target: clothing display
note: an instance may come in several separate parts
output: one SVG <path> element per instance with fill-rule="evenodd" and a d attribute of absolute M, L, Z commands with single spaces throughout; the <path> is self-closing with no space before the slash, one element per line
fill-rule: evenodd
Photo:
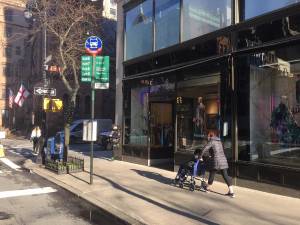
<path fill-rule="evenodd" d="M 198 101 L 197 105 L 195 109 L 195 116 L 193 120 L 194 124 L 194 137 L 195 139 L 199 138 L 204 137 L 206 130 L 206 110 L 205 106 L 202 101 L 202 97 L 198 97 Z"/>
<path fill-rule="evenodd" d="M 271 127 L 276 130 L 275 131 L 279 141 L 285 143 L 299 143 L 300 139 L 300 128 L 297 124 L 291 112 L 287 106 L 283 103 L 281 102 L 272 112 L 270 128 Z"/>

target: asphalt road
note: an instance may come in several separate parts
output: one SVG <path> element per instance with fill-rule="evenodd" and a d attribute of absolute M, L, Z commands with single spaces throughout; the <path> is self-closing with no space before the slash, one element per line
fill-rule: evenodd
<path fill-rule="evenodd" d="M 107 224 L 102 218 L 98 210 L 91 205 L 52 183 L 51 183 L 35 174 L 21 168 L 18 168 L 18 165 L 22 165 L 26 159 L 34 157 L 31 152 L 31 146 L 22 146 L 22 144 L 6 150 L 6 157 L 0 159 L 0 225 L 51 225 L 55 224 L 64 225 L 103 224 Z"/>

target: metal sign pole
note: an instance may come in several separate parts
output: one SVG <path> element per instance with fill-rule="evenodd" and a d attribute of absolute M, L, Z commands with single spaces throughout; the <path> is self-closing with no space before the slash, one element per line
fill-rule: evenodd
<path fill-rule="evenodd" d="M 93 129 L 94 111 L 95 92 L 94 86 L 95 80 L 95 64 L 96 56 L 97 55 L 93 54 L 92 61 L 92 73 L 91 90 L 91 118 L 92 122 L 91 129 L 91 134 L 93 140 Z M 93 144 L 94 144 L 92 140 L 91 143 L 90 150 L 91 148 L 90 157 L 90 185 L 94 184 L 93 183 L 93 154 L 94 148 Z"/>
<path fill-rule="evenodd" d="M 94 117 L 94 111 L 95 91 L 95 75 L 96 59 L 96 55 L 100 53 L 102 50 L 102 41 L 99 37 L 95 36 L 91 36 L 86 40 L 85 44 L 85 48 L 88 53 L 92 55 L 92 66 L 91 87 L 91 122 L 92 120 L 91 129 L 91 138 L 92 136 L 90 150 L 91 150 L 90 155 L 90 185 L 94 184 L 93 183 L 93 156 L 94 152 L 93 139 L 93 135 L 94 127 L 93 129 L 94 123 L 93 125 Z M 82 68 L 82 72 L 88 72 L 83 67 Z M 85 78 L 84 80 L 82 78 L 82 81 L 89 81 L 90 80 Z M 84 65 L 83 61 L 82 63 L 82 67 Z M 95 134 L 96 136 L 96 140 L 97 138 L 97 134 Z M 88 71 L 90 71 L 89 68 Z M 84 59 L 83 57 L 82 60 Z"/>

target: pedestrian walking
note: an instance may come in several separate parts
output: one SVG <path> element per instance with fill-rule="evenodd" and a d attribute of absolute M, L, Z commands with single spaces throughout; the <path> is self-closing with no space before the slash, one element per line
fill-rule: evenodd
<path fill-rule="evenodd" d="M 38 152 L 38 141 L 41 136 L 41 130 L 39 126 L 35 126 L 32 131 L 31 134 L 30 140 L 33 142 L 33 151 L 36 155 Z"/>
<path fill-rule="evenodd" d="M 209 157 L 208 163 L 209 177 L 208 181 L 207 190 L 209 190 L 209 188 L 213 183 L 215 175 L 218 171 L 220 171 L 224 180 L 225 181 L 227 185 L 229 190 L 227 194 L 226 195 L 230 197 L 235 197 L 232 184 L 232 178 L 228 176 L 227 169 L 228 171 L 228 163 L 224 153 L 224 151 L 222 143 L 219 137 L 216 136 L 215 133 L 210 133 L 208 136 L 208 143 L 204 148 L 200 155 L 200 159 L 202 160 L 203 155 L 207 153 L 209 153 L 210 159 Z"/>

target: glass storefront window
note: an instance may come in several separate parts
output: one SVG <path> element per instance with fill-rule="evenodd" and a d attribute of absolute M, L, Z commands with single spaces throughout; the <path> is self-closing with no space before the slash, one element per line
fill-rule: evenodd
<path fill-rule="evenodd" d="M 138 82 L 140 83 L 135 83 L 131 85 L 125 86 L 125 100 L 124 105 L 125 113 L 125 144 L 142 145 L 147 147 L 148 139 L 148 116 L 149 108 L 148 110 L 149 100 L 149 88 L 147 80 L 142 80 Z"/>
<path fill-rule="evenodd" d="M 128 60 L 148 53 L 152 52 L 153 48 L 153 0 L 146 0 L 141 4 L 125 13 L 125 19 L 126 23 L 125 28 L 125 59 Z"/>
<path fill-rule="evenodd" d="M 202 148 L 204 144 L 206 144 L 208 132 L 213 132 L 219 136 L 220 132 L 220 100 L 219 95 L 220 75 L 213 75 L 215 76 L 201 77 L 201 76 L 196 79 L 187 80 L 179 82 L 178 84 L 176 104 L 177 118 L 177 145 L 179 150 L 191 150 L 193 151 L 197 148 Z"/>
<path fill-rule="evenodd" d="M 231 25 L 231 0 L 183 0 L 182 11 L 182 29 L 181 34 L 182 42 L 211 32 L 225 27 Z"/>
<path fill-rule="evenodd" d="M 167 77 L 169 78 L 161 77 L 154 79 L 154 77 L 151 81 L 149 100 L 150 104 L 150 144 L 151 148 L 172 148 L 173 153 L 174 141 L 174 129 L 173 122 L 174 124 L 173 113 L 173 105 L 175 94 L 175 88 L 174 77 Z"/>
<path fill-rule="evenodd" d="M 238 116 L 239 138 L 239 159 L 244 160 L 257 161 L 265 163 L 284 165 L 296 167 L 300 167 L 300 45 L 296 46 L 282 48 L 271 51 L 261 52 L 239 58 L 237 69 L 238 75 Z"/>
<path fill-rule="evenodd" d="M 189 71 L 186 71 L 185 75 L 180 77 L 177 84 L 176 112 L 177 136 L 177 151 L 185 152 L 190 151 L 192 152 L 196 149 L 202 149 L 207 142 L 207 136 L 209 133 L 213 133 L 220 137 L 223 143 L 225 154 L 228 160 L 232 160 L 231 121 L 232 114 L 231 109 L 231 101 L 229 73 L 227 61 L 223 61 L 218 63 L 211 63 L 196 67 Z"/>
<path fill-rule="evenodd" d="M 243 1 L 244 9 L 244 19 L 249 19 L 262 14 L 291 5 L 299 2 L 299 0 L 263 0 L 265 1 L 257 0 L 245 0 Z"/>
<path fill-rule="evenodd" d="M 179 42 L 180 12 L 180 1 L 178 0 L 160 0 L 155 2 L 155 50 L 158 50 L 178 43 Z"/>

